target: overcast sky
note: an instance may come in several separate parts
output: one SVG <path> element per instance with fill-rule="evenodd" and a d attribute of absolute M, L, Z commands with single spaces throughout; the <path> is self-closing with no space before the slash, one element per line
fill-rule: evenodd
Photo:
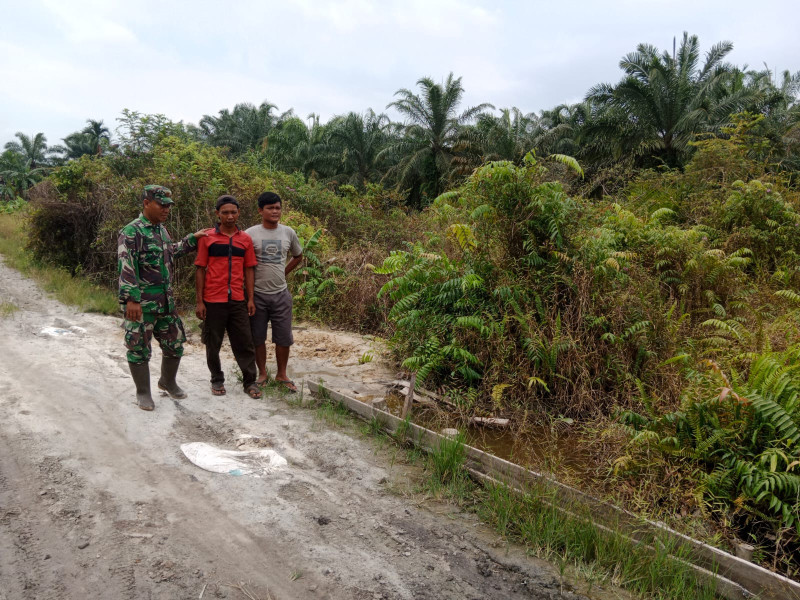
<path fill-rule="evenodd" d="M 493 0 L 282 0 L 173 1 L 169 0 L 0 0 L 0 145 L 13 138 L 14 132 L 45 133 L 51 145 L 84 126 L 87 118 L 101 119 L 114 131 L 122 109 L 164 114 L 172 120 L 197 123 L 201 117 L 242 102 L 277 104 L 280 113 L 291 108 L 302 118 L 315 111 L 325 121 L 333 115 L 372 108 L 381 113 L 399 88 L 416 89 L 416 81 L 425 75 L 442 82 L 450 71 L 461 77 L 465 92 L 464 107 L 484 102 L 531 112 L 581 100 L 591 85 L 620 80 L 619 59 L 642 41 L 671 51 L 673 37 L 685 31 L 699 36 L 703 54 L 717 41 L 728 40 L 735 44 L 729 62 L 780 71 L 800 69 L 800 1 L 796 0 L 634 0 Z"/>

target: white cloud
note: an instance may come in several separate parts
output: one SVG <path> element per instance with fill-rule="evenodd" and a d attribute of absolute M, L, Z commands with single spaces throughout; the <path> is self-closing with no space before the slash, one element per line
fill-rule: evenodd
<path fill-rule="evenodd" d="M 703 52 L 713 43 L 728 38 L 736 44 L 730 60 L 759 69 L 765 60 L 773 69 L 800 69 L 800 56 L 794 24 L 800 20 L 800 5 L 791 0 L 762 0 L 758 9 L 765 19 L 744 19 L 740 16 L 753 8 L 744 0 L 672 0 L 621 0 L 606 2 L 523 0 L 235 0 L 222 3 L 215 0 L 137 0 L 29 0 L 4 13 L 0 26 L 0 76 L 4 92 L 0 97 L 0 145 L 18 131 L 44 131 L 52 142 L 82 127 L 87 118 L 101 118 L 113 128 L 122 108 L 164 114 L 173 119 L 197 122 L 200 117 L 243 102 L 259 103 L 266 99 L 303 117 L 314 111 L 325 119 L 349 111 L 384 110 L 398 88 L 416 89 L 416 81 L 424 75 L 441 82 L 451 72 L 463 78 L 465 107 L 484 102 L 533 112 L 582 98 L 592 84 L 619 80 L 618 59 L 644 41 L 665 49 L 685 30 L 699 35 Z"/>
<path fill-rule="evenodd" d="M 468 38 L 461 40 L 467 45 L 480 45 L 481 38 L 498 25 L 499 21 L 494 12 L 486 9 L 481 6 L 489 3 L 464 0 L 442 0 L 434 2 L 427 0 L 407 0 L 409 1 L 392 3 L 392 23 L 408 33 L 418 33 L 440 39 L 456 39 L 471 33 L 479 35 L 473 42 Z M 453 48 L 455 52 L 467 48 Z"/>
<path fill-rule="evenodd" d="M 299 8 L 303 17 L 308 20 L 322 25 L 327 28 L 333 28 L 338 34 L 353 33 L 363 28 L 379 25 L 383 25 L 386 21 L 386 16 L 381 6 L 366 0 L 345 0 L 341 2 L 322 2 L 315 0 L 297 0 L 293 3 Z"/>
<path fill-rule="evenodd" d="M 0 78 L 4 83 L 4 101 L 11 101 L 21 106 L 41 111 L 53 111 L 66 116 L 72 116 L 74 109 L 86 99 L 69 93 L 64 93 L 76 81 L 81 81 L 90 76 L 90 71 L 76 67 L 69 62 L 49 56 L 42 52 L 15 44 L 0 42 L 0 54 L 6 58 L 0 65 Z"/>
<path fill-rule="evenodd" d="M 331 28 L 338 33 L 353 33 L 363 37 L 370 37 L 370 28 L 379 28 L 378 35 L 386 34 L 385 28 L 402 30 L 405 34 L 416 33 L 436 35 L 446 38 L 461 35 L 468 26 L 493 26 L 498 22 L 492 12 L 482 6 L 490 3 L 473 0 L 387 0 L 379 2 L 368 0 L 295 0 L 291 4 L 298 8 L 303 18 L 308 22 L 323 24 L 324 29 Z"/>
<path fill-rule="evenodd" d="M 138 39 L 130 29 L 107 15 L 108 11 L 114 9 L 114 4 L 97 0 L 71 0 L 67 2 L 60 0 L 44 0 L 44 6 L 51 14 L 69 42 L 77 44 L 91 43 L 96 44 L 97 51 L 102 51 L 102 45 L 135 43 Z"/>

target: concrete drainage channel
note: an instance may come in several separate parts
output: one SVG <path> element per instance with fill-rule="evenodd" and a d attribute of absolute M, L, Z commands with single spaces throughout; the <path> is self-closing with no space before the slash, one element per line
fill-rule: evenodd
<path fill-rule="evenodd" d="M 762 600 L 800 600 L 800 584 L 748 561 L 708 545 L 671 529 L 662 524 L 645 519 L 558 482 L 544 475 L 524 468 L 467 445 L 466 450 L 466 466 L 473 476 L 481 480 L 502 482 L 517 490 L 523 490 L 535 484 L 544 484 L 554 491 L 553 501 L 560 510 L 570 513 L 570 507 L 580 506 L 589 511 L 593 522 L 601 529 L 618 531 L 630 539 L 638 541 L 657 535 L 666 536 L 678 547 L 688 549 L 693 559 L 691 565 L 699 579 L 714 581 L 718 594 L 729 600 L 739 600 L 756 597 Z M 325 388 L 320 384 L 305 382 L 313 394 L 320 395 L 321 390 L 333 401 L 340 402 L 359 417 L 368 421 L 374 418 L 390 433 L 394 433 L 404 422 L 392 414 L 366 403 Z M 436 449 L 444 436 L 411 423 L 406 437 L 423 450 Z"/>

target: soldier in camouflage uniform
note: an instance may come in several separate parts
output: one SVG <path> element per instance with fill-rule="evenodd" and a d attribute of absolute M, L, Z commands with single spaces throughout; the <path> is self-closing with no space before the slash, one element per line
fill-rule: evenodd
<path fill-rule="evenodd" d="M 162 351 L 161 375 L 157 386 L 174 398 L 185 398 L 186 394 L 177 384 L 175 379 L 186 339 L 182 323 L 176 311 L 172 285 L 174 259 L 197 249 L 197 238 L 207 235 L 202 231 L 188 235 L 179 242 L 173 243 L 163 225 L 174 202 L 168 188 L 156 185 L 146 185 L 142 194 L 143 209 L 139 217 L 120 230 L 118 241 L 119 299 L 124 315 L 125 342 L 130 370 L 136 386 L 138 406 L 144 410 L 153 410 L 155 406 L 150 391 L 149 359 L 151 352 L 151 337 L 156 336 Z"/>

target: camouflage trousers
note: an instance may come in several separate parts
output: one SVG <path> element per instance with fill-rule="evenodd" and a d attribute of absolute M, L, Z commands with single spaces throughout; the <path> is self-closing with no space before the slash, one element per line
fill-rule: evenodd
<path fill-rule="evenodd" d="M 125 319 L 122 324 L 125 331 L 125 345 L 127 349 L 127 360 L 132 363 L 141 364 L 149 361 L 151 354 L 151 340 L 153 336 L 157 339 L 164 356 L 175 358 L 181 357 L 183 353 L 183 344 L 186 340 L 183 324 L 179 316 L 175 313 L 160 314 L 144 312 L 142 321 L 132 321 Z"/>

